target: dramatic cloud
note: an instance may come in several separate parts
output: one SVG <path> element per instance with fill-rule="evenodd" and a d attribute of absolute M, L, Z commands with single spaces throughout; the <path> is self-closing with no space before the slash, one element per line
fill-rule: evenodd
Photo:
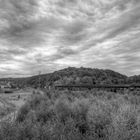
<path fill-rule="evenodd" d="M 0 0 L 0 77 L 9 77 L 27 76 L 37 74 L 39 70 L 43 73 L 51 72 L 65 67 L 72 66 L 80 67 L 81 66 L 97 68 L 112 69 L 128 75 L 140 74 L 140 46 L 139 48 L 140 40 L 140 0 Z"/>

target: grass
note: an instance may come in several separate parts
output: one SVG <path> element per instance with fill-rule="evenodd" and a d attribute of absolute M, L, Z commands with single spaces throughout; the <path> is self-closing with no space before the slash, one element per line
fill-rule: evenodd
<path fill-rule="evenodd" d="M 32 98 L 22 107 L 18 113 L 16 121 L 12 123 L 2 122 L 0 129 L 0 139 L 3 140 L 65 140 L 119 140 L 140 140 L 140 104 L 139 102 L 140 98 L 138 95 L 128 94 L 118 94 L 111 92 L 106 92 L 98 91 L 100 92 L 88 91 L 75 91 L 71 92 L 67 91 L 46 91 L 46 94 L 36 95 L 37 94 L 32 95 Z"/>

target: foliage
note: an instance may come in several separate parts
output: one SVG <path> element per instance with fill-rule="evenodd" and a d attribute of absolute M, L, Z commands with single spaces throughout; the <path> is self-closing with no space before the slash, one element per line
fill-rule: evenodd
<path fill-rule="evenodd" d="M 84 67 L 78 68 L 70 67 L 52 73 L 34 76 L 26 78 L 22 78 L 8 79 L 6 80 L 9 81 L 10 80 L 13 85 L 15 85 L 20 88 L 31 86 L 36 88 L 40 85 L 42 88 L 55 85 L 56 84 L 67 84 L 71 85 L 76 84 L 86 84 L 90 85 L 97 84 L 124 84 L 127 80 L 127 76 L 121 74 L 113 71 L 111 70 L 96 69 L 88 68 L 82 68 Z M 6 79 L 0 79 L 0 81 L 4 80 L 5 81 Z"/>
<path fill-rule="evenodd" d="M 139 95 L 127 94 L 122 95 L 120 94 L 116 94 L 112 92 L 94 91 L 46 91 L 46 94 L 42 95 L 34 94 L 28 102 L 19 110 L 16 121 L 11 123 L 5 122 L 1 123 L 0 132 L 0 139 L 3 140 L 59 140 L 94 140 L 127 140 L 140 140 L 140 104 L 138 103 L 139 99 Z"/>

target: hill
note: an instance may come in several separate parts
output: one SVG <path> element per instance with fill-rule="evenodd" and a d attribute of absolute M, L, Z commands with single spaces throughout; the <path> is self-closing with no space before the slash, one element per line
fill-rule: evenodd
<path fill-rule="evenodd" d="M 136 75 L 128 77 L 126 83 L 131 84 L 140 84 L 140 75 Z"/>
<path fill-rule="evenodd" d="M 2 79 L 0 80 L 11 81 L 12 84 L 17 86 L 20 87 L 30 86 L 33 87 L 39 87 L 37 86 L 44 87 L 49 85 L 51 86 L 57 84 L 88 84 L 92 85 L 97 84 L 122 84 L 126 83 L 126 80 L 129 83 L 127 79 L 128 79 L 128 77 L 117 72 L 107 69 L 105 70 L 101 69 L 83 68 L 85 67 L 77 68 L 73 67 L 70 67 L 63 69 L 52 73 L 40 75 L 40 76 L 38 75 L 26 78 L 18 78 Z"/>

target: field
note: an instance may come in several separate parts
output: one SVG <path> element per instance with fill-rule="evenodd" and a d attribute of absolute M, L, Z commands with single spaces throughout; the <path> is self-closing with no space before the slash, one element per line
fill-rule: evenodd
<path fill-rule="evenodd" d="M 7 93 L 9 94 L 1 93 L 0 96 L 0 121 L 6 120 L 10 120 L 10 121 L 14 119 L 18 111 L 25 103 L 28 97 L 32 94 L 32 90 L 30 89 L 26 89 L 22 90 L 17 90 L 13 93 Z"/>
<path fill-rule="evenodd" d="M 64 140 L 140 140 L 140 96 L 134 92 L 128 93 L 117 93 L 102 91 L 88 91 L 67 91 L 69 90 L 62 91 L 50 90 L 52 91 L 44 90 L 44 94 L 32 94 L 30 99 L 28 99 L 24 105 L 17 102 L 12 100 L 17 94 L 8 97 L 12 104 L 20 108 L 17 112 L 16 118 L 12 122 L 6 121 L 1 122 L 0 135 L 0 140 Z M 20 94 L 23 98 L 22 99 L 23 101 L 25 96 L 28 97 L 28 93 L 26 94 L 25 92 Z M 2 97 L 7 99 L 6 95 Z"/>

